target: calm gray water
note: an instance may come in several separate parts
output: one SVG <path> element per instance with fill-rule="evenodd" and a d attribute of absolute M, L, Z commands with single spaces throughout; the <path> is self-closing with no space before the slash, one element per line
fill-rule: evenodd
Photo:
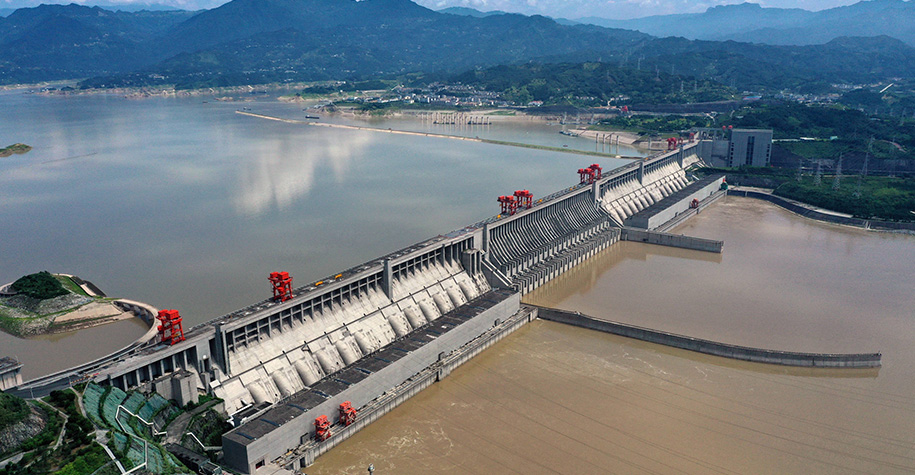
<path fill-rule="evenodd" d="M 42 96 L 10 91 L 0 93 L 0 109 L 10 112 L 0 119 L 0 143 L 22 142 L 35 147 L 29 154 L 0 159 L 0 282 L 41 270 L 70 273 L 92 281 L 109 295 L 144 301 L 156 307 L 178 309 L 191 326 L 269 297 L 268 273 L 289 270 L 298 286 L 497 213 L 496 197 L 523 188 L 541 196 L 578 182 L 577 169 L 598 160 L 608 170 L 627 161 L 443 139 L 310 127 L 238 115 L 236 109 L 295 118 L 304 116 L 303 105 L 279 103 L 261 96 L 257 102 L 217 102 L 208 97 L 128 99 L 116 96 Z M 528 123 L 501 123 L 473 133 L 500 139 L 554 145 L 572 143 L 586 150 L 594 145 L 590 140 L 560 136 L 558 127 Z M 84 344 L 122 346 L 141 333 L 134 329 L 115 342 L 91 340 Z M 26 377 L 36 371 L 20 341 L 15 349 L 26 363 Z M 400 128 L 410 121 L 373 121 L 370 126 Z M 11 352 L 10 336 L 0 334 L 0 354 Z M 414 128 L 433 127 L 413 121 Z"/>

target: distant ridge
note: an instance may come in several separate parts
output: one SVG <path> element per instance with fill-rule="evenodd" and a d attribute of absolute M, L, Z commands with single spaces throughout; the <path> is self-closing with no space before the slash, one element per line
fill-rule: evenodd
<path fill-rule="evenodd" d="M 915 2 L 900 0 L 868 0 L 849 5 L 813 12 L 801 9 L 771 8 L 752 3 L 711 7 L 705 13 L 661 15 L 628 20 L 612 20 L 594 17 L 580 18 L 579 22 L 608 27 L 636 30 L 659 37 L 676 36 L 692 39 L 721 41 L 728 40 L 768 44 L 787 45 L 822 44 L 840 36 L 872 36 L 885 35 L 893 37 L 915 46 Z"/>
<path fill-rule="evenodd" d="M 199 12 L 173 11 L 118 12 L 77 5 L 50 5 L 21 9 L 0 20 L 0 84 L 37 82 L 57 79 L 91 78 L 81 84 L 87 87 L 173 85 L 184 88 L 338 79 L 355 79 L 432 74 L 448 75 L 501 64 L 601 62 L 617 66 L 714 80 L 731 87 L 751 90 L 796 88 L 823 89 L 836 82 L 857 83 L 881 81 L 886 78 L 915 76 L 915 49 L 887 36 L 834 38 L 825 44 L 802 46 L 773 46 L 725 41 L 690 40 L 676 37 L 658 38 L 639 32 L 588 25 L 564 25 L 547 17 L 497 13 L 480 17 L 436 12 L 406 0 L 234 0 L 219 7 Z M 755 5 L 740 5 L 736 10 L 767 11 Z M 711 10 L 723 15 L 735 8 L 723 7 Z M 897 5 L 897 0 L 878 0 L 888 5 Z"/>
<path fill-rule="evenodd" d="M 466 7 L 449 7 L 436 11 L 442 13 L 480 18 L 495 15 L 502 15 L 507 14 L 507 12 L 495 10 L 496 11 L 486 11 L 486 12 Z"/>

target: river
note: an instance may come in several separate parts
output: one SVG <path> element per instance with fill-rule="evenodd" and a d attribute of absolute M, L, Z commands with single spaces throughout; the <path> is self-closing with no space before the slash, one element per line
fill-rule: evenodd
<path fill-rule="evenodd" d="M 310 103 L 292 104 L 275 101 L 275 95 L 237 95 L 244 101 L 222 102 L 208 96 L 130 99 L 112 95 L 45 96 L 16 90 L 0 92 L 0 109 L 8 112 L 0 122 L 0 143 L 24 143 L 34 147 L 30 153 L 0 159 L 0 284 L 40 270 L 73 274 L 96 283 L 106 294 L 179 310 L 187 328 L 267 298 L 271 291 L 267 278 L 272 271 L 289 271 L 298 287 L 385 254 L 481 220 L 498 212 L 497 196 L 527 188 L 539 197 L 578 183 L 577 169 L 598 161 L 608 170 L 629 161 L 455 140 L 313 127 L 242 116 L 236 110 L 303 120 Z M 124 346 L 143 333 L 138 325 L 115 323 L 96 331 L 55 336 L 55 347 L 68 349 L 52 358 L 43 343 L 32 344 L 0 332 L 0 353 L 21 357 L 25 379 L 91 359 L 75 347 L 108 352 Z M 560 126 L 528 121 L 497 122 L 489 126 L 436 125 L 403 118 L 362 120 L 342 116 L 321 118 L 332 122 L 470 136 L 594 151 L 593 140 L 559 135 Z"/>
<path fill-rule="evenodd" d="M 801 369 L 733 361 L 674 349 L 551 322 L 536 321 L 519 330 L 318 459 L 307 474 L 363 473 L 371 462 L 376 474 L 449 473 L 689 473 L 693 474 L 874 473 L 912 473 L 915 469 L 915 367 L 915 300 L 910 267 L 915 260 L 915 236 L 868 232 L 805 220 L 768 203 L 729 196 L 673 231 L 726 241 L 722 256 L 629 242 L 617 244 L 527 296 L 529 302 L 575 310 L 595 316 L 724 342 L 786 350 L 838 352 L 883 352 L 883 366 L 879 370 Z"/>

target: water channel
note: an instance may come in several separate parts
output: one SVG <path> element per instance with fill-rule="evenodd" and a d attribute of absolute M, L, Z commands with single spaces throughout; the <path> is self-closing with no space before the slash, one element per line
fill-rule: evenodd
<path fill-rule="evenodd" d="M 722 256 L 637 243 L 618 244 L 529 295 L 529 302 L 581 311 L 590 315 L 729 343 L 797 351 L 852 352 L 882 351 L 883 367 L 878 370 L 799 369 L 731 361 L 543 321 L 529 324 L 318 459 L 307 474 L 362 473 L 371 462 L 379 473 L 726 473 L 911 473 L 915 468 L 915 368 L 915 303 L 910 264 L 915 261 L 915 236 L 865 232 L 806 220 L 767 203 L 730 196 L 677 228 L 674 232 L 725 240 Z"/>

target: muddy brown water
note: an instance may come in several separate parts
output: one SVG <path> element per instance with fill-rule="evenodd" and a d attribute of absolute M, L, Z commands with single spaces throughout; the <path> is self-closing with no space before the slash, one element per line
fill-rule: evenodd
<path fill-rule="evenodd" d="M 762 201 L 728 197 L 673 232 L 725 240 L 725 252 L 720 256 L 635 243 L 620 243 L 526 297 L 529 302 L 577 310 L 591 315 L 729 343 L 797 351 L 852 352 L 882 351 L 884 365 L 878 370 L 799 369 L 726 360 L 540 320 L 527 325 L 326 454 L 304 472 L 311 474 L 363 473 L 373 463 L 376 474 L 445 473 L 723 473 L 912 473 L 915 469 L 915 319 L 912 265 L 915 261 L 915 236 L 873 233 L 808 221 Z"/>

